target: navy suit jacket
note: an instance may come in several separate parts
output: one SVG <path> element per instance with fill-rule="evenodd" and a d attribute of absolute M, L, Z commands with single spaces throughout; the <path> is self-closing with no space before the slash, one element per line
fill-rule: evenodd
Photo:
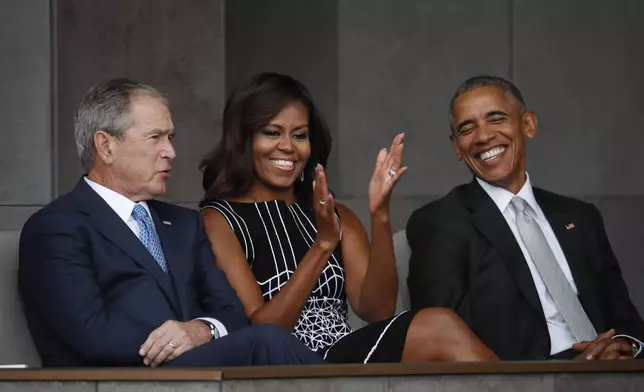
<path fill-rule="evenodd" d="M 29 328 L 45 366 L 118 366 L 143 365 L 138 350 L 152 331 L 168 320 L 186 321 L 199 317 L 211 317 L 223 322 L 229 333 L 250 325 L 241 303 L 222 272 L 218 269 L 199 214 L 193 210 L 153 200 L 148 203 L 170 272 L 166 275 L 132 231 L 112 209 L 82 178 L 73 191 L 59 198 L 32 216 L 25 225 L 20 238 L 19 263 L 19 287 Z"/>

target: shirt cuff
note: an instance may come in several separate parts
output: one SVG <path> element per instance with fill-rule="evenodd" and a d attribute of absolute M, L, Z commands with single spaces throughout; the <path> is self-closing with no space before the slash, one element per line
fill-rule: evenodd
<path fill-rule="evenodd" d="M 634 358 L 638 356 L 642 351 L 644 347 L 644 343 L 638 339 L 628 335 L 623 334 L 619 334 L 612 337 L 612 339 L 620 338 L 624 338 L 628 340 L 638 346 L 637 351 L 633 357 Z"/>
<path fill-rule="evenodd" d="M 204 320 L 209 322 L 213 324 L 219 333 L 219 338 L 226 336 L 228 333 L 226 327 L 219 321 L 213 318 L 203 317 L 198 317 L 200 318 L 196 318 L 196 320 Z"/>

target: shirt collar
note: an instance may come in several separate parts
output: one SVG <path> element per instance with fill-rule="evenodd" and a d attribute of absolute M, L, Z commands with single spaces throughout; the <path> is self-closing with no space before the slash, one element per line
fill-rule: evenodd
<path fill-rule="evenodd" d="M 511 192 L 501 187 L 492 185 L 476 177 L 476 180 L 490 197 L 502 213 L 506 210 L 512 199 L 515 195 Z M 531 185 L 529 174 L 526 171 L 526 182 L 516 195 L 524 199 L 536 214 L 541 214 L 541 210 L 534 196 L 533 189 Z"/>
<path fill-rule="evenodd" d="M 102 185 L 90 180 L 86 177 L 83 178 L 89 186 L 110 206 L 123 221 L 127 223 L 131 215 L 135 205 L 138 204 L 142 204 L 150 216 L 150 211 L 146 201 L 143 201 L 136 203 L 124 196 Z"/>

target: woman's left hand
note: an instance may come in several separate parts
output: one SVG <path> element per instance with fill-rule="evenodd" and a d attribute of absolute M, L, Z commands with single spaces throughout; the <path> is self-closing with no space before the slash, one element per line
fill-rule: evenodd
<path fill-rule="evenodd" d="M 400 133 L 393 140 L 389 150 L 383 148 L 378 154 L 373 174 L 369 186 L 369 192 L 370 210 L 371 214 L 382 213 L 388 213 L 390 197 L 394 186 L 408 168 L 406 167 L 401 167 L 402 160 L 404 133 Z"/>

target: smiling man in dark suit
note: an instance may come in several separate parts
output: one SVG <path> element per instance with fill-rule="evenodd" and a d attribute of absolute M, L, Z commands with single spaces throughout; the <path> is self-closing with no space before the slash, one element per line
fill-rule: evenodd
<path fill-rule="evenodd" d="M 643 344 L 636 338 L 644 338 L 644 324 L 631 301 L 617 261 L 609 244 L 600 213 L 593 205 L 532 187 L 526 168 L 526 143 L 537 133 L 537 120 L 534 113 L 526 109 L 521 93 L 512 83 L 498 77 L 478 76 L 467 80 L 459 86 L 450 103 L 451 141 L 459 161 L 463 159 L 475 177 L 471 183 L 456 187 L 446 196 L 414 212 L 407 225 L 407 237 L 412 251 L 408 281 L 412 307 L 442 306 L 454 309 L 486 345 L 502 359 L 521 360 L 555 358 L 598 359 L 632 358 L 640 353 Z"/>
<path fill-rule="evenodd" d="M 194 366 L 220 366 L 319 363 L 321 359 L 288 333 L 269 325 L 250 326 L 241 303 L 216 264 L 198 212 L 152 199 L 164 194 L 175 156 L 173 145 L 174 128 L 167 101 L 156 89 L 127 79 L 116 79 L 90 90 L 78 107 L 75 124 L 75 137 L 82 164 L 88 175 L 80 179 L 73 191 L 59 198 L 32 216 L 24 226 L 20 242 L 19 267 L 19 286 L 29 327 L 44 366 Z"/>

